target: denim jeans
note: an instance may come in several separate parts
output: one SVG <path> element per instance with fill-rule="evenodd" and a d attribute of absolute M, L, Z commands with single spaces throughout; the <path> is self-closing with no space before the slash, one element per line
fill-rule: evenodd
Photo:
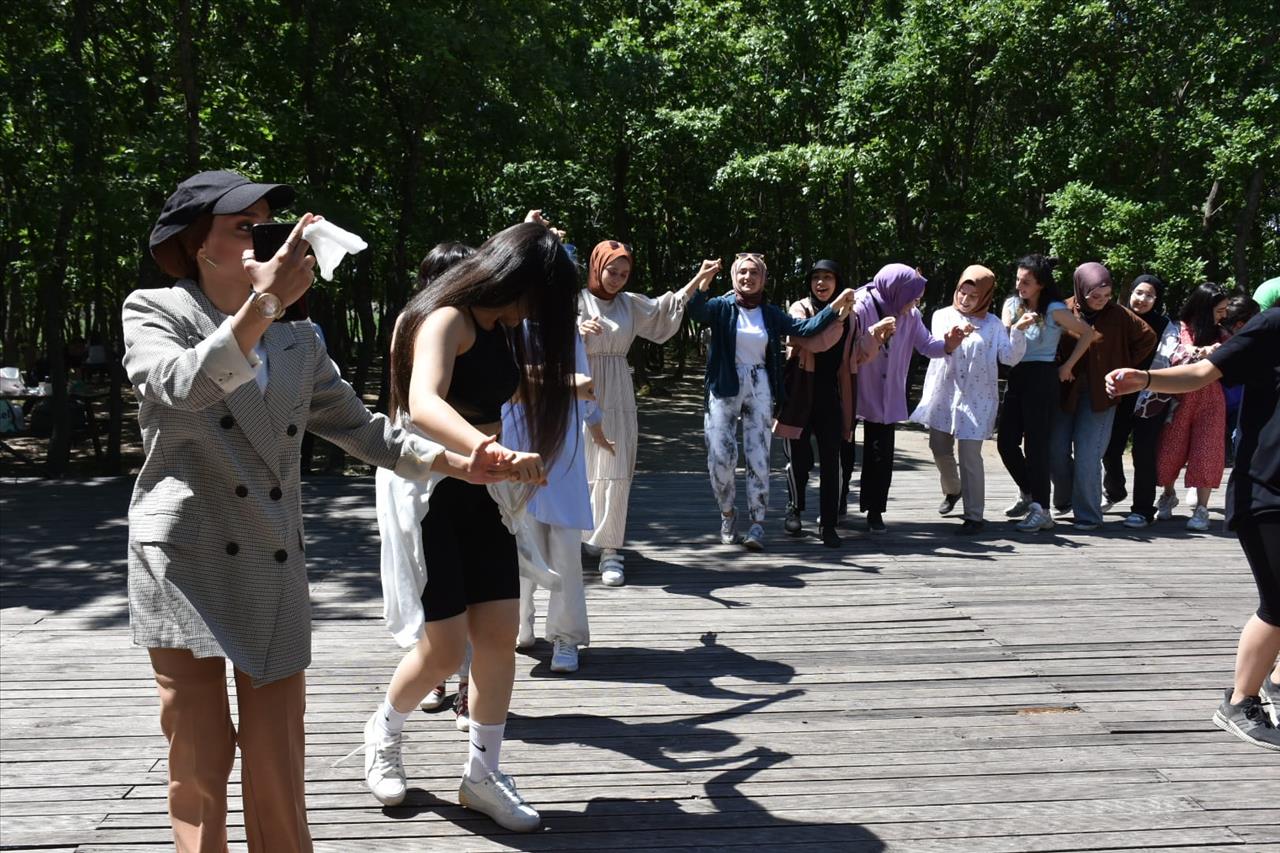
<path fill-rule="evenodd" d="M 1051 441 L 1051 474 L 1053 485 L 1055 508 L 1065 508 L 1068 504 L 1072 507 L 1076 523 L 1102 524 L 1102 480 L 1101 461 L 1110 439 L 1115 412 L 1114 406 L 1098 413 L 1092 410 L 1087 395 L 1082 395 L 1075 413 L 1058 412 L 1054 420 Z"/>

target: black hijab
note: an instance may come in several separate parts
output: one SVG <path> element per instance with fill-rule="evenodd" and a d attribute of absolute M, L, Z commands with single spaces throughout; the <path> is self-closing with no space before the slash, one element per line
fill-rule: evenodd
<path fill-rule="evenodd" d="M 1166 284 L 1157 276 L 1152 274 L 1143 274 L 1134 279 L 1130 288 L 1130 296 L 1137 286 L 1144 283 L 1149 284 L 1154 288 L 1156 295 L 1152 307 L 1145 313 L 1136 313 L 1155 333 L 1158 340 L 1170 322 L 1170 318 L 1165 314 L 1163 298 Z"/>

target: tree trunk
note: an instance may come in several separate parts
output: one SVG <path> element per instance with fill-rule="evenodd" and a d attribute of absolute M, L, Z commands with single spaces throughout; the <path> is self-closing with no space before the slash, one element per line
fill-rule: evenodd
<path fill-rule="evenodd" d="M 200 160 L 199 138 L 200 134 L 200 93 L 197 77 L 197 56 L 193 36 L 192 5 L 191 0 L 179 0 L 178 43 L 178 56 L 179 72 L 185 103 L 186 156 L 187 172 L 198 171 Z"/>
<path fill-rule="evenodd" d="M 1262 192 L 1264 175 L 1262 167 L 1259 163 L 1255 168 L 1249 182 L 1244 206 L 1240 212 L 1236 225 L 1233 258 L 1233 267 L 1236 288 L 1246 292 L 1251 291 L 1253 283 L 1249 277 L 1248 249 L 1251 242 Z"/>

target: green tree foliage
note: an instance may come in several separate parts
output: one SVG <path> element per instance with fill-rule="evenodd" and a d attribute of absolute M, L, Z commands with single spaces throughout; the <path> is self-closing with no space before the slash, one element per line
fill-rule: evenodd
<path fill-rule="evenodd" d="M 179 0 L 32 0 L 5 8 L 0 63 L 0 242 L 0 361 L 25 365 L 46 351 L 60 395 L 67 389 L 60 354 L 66 341 L 95 335 L 119 350 L 118 307 L 130 289 L 164 283 L 145 253 L 145 237 L 164 197 L 181 178 L 202 168 L 227 168 L 299 186 L 301 203 L 366 236 L 372 248 L 315 291 L 311 305 L 340 364 L 365 388 L 392 318 L 409 294 L 418 259 L 441 239 L 479 241 L 532 207 L 543 207 L 585 253 L 598 238 L 623 238 L 638 250 L 637 288 L 655 290 L 683 283 L 702 257 L 752 250 L 767 254 L 774 299 L 795 296 L 800 272 L 818 256 L 839 258 L 856 283 L 895 259 L 922 265 L 932 278 L 929 299 L 940 300 L 963 265 L 980 260 L 1007 275 L 1012 259 L 1032 249 L 1057 254 L 1065 265 L 1101 258 L 1121 281 L 1148 269 L 1171 279 L 1177 294 L 1205 277 L 1249 288 L 1280 270 L 1280 78 L 1274 10 L 1266 2 L 1178 0 L 864 0 L 603 0 L 575 4 L 559 0 L 370 0 L 364 3 Z"/>

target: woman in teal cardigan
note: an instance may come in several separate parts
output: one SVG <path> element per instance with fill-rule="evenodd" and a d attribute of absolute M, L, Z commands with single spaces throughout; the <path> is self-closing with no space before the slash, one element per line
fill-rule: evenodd
<path fill-rule="evenodd" d="M 705 378 L 706 400 L 704 424 L 711 484 L 721 511 L 721 543 L 728 544 L 743 542 L 749 550 L 763 550 L 763 524 L 767 505 L 771 431 L 775 403 L 782 402 L 782 375 L 786 336 L 807 337 L 821 331 L 831 320 L 849 313 L 854 292 L 845 290 L 817 315 L 804 321 L 765 301 L 766 265 L 762 254 L 744 253 L 737 255 L 730 272 L 732 292 L 710 299 L 707 292 L 714 274 L 704 275 L 686 310 L 689 317 L 710 327 L 711 335 Z M 739 539 L 734 504 L 737 455 L 737 424 L 742 421 L 742 442 L 747 464 L 747 489 L 751 525 L 744 541 Z M 718 272 L 722 266 L 719 260 L 703 262 L 702 273 Z"/>

